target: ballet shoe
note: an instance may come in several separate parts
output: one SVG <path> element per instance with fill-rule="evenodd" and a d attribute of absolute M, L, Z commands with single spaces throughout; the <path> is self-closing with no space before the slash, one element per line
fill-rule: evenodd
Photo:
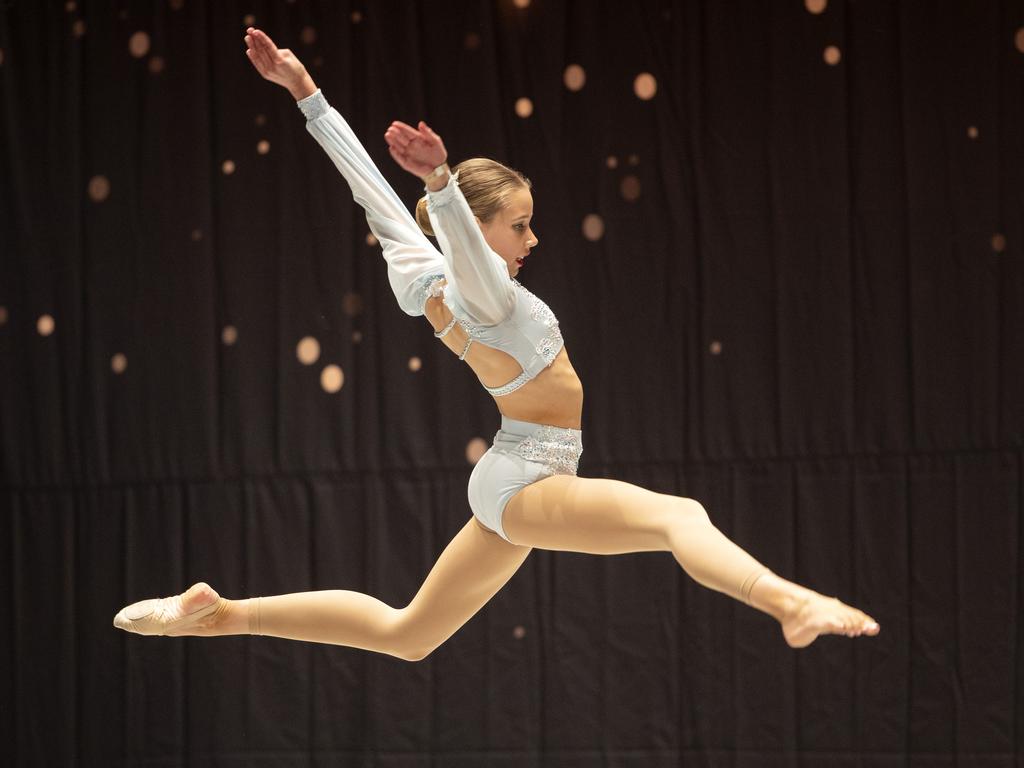
<path fill-rule="evenodd" d="M 175 601 L 180 607 L 181 595 L 171 597 L 146 599 L 129 605 L 121 609 L 113 618 L 113 626 L 126 631 L 149 636 L 165 636 L 171 634 L 186 634 L 189 629 L 194 627 L 219 609 L 223 601 L 219 596 L 210 604 L 194 612 L 175 618 L 168 618 L 174 615 Z"/>

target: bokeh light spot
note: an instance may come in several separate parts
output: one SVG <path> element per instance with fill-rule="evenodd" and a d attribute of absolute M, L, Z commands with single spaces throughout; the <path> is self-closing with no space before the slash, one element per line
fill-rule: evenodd
<path fill-rule="evenodd" d="M 483 438 L 475 437 L 468 441 L 465 451 L 465 455 L 468 463 L 475 465 L 482 457 L 488 449 L 487 443 Z"/>
<path fill-rule="evenodd" d="M 361 343 L 363 336 L 362 332 L 358 330 L 354 330 L 352 333 L 352 341 L 355 345 Z"/>
<path fill-rule="evenodd" d="M 634 91 L 636 96 L 642 100 L 649 100 L 653 98 L 657 91 L 657 83 L 656 79 L 652 74 L 644 72 L 638 75 L 634 81 Z"/>
<path fill-rule="evenodd" d="M 84 20 L 78 19 L 72 25 L 72 34 L 76 37 L 80 38 L 84 36 L 87 28 Z"/>
<path fill-rule="evenodd" d="M 527 118 L 532 115 L 534 107 L 532 101 L 526 97 L 521 97 L 515 101 L 515 113 L 521 118 Z"/>
<path fill-rule="evenodd" d="M 122 353 L 117 353 L 111 357 L 111 368 L 114 373 L 119 375 L 125 372 L 127 365 L 127 357 Z"/>
<path fill-rule="evenodd" d="M 376 247 L 379 242 L 375 235 L 371 232 L 366 234 L 365 241 L 368 247 Z"/>
<path fill-rule="evenodd" d="M 526 636 L 526 631 L 524 627 L 520 625 L 513 628 L 513 637 L 516 639 L 522 639 Z"/>
<path fill-rule="evenodd" d="M 722 350 L 722 346 L 721 342 L 717 340 L 713 340 L 709 345 L 709 350 L 711 354 L 717 356 L 721 354 Z"/>
<path fill-rule="evenodd" d="M 1024 53 L 1024 27 L 1020 27 L 1017 31 L 1015 35 L 1015 46 L 1019 52 Z"/>
<path fill-rule="evenodd" d="M 37 321 L 37 331 L 41 336 L 48 337 L 55 331 L 55 320 L 51 315 L 43 314 Z"/>
<path fill-rule="evenodd" d="M 409 358 L 408 365 L 409 370 L 413 372 L 417 372 L 421 370 L 422 366 L 422 360 L 418 356 L 414 356 Z"/>
<path fill-rule="evenodd" d="M 355 292 L 347 292 L 342 299 L 342 307 L 344 314 L 350 317 L 354 317 L 363 311 L 364 305 L 361 295 Z"/>
<path fill-rule="evenodd" d="M 979 135 L 979 131 L 977 127 L 972 125 L 967 128 L 967 134 L 969 138 L 973 140 L 977 139 Z"/>
<path fill-rule="evenodd" d="M 479 34 L 475 32 L 470 32 L 465 36 L 464 45 L 467 50 L 475 50 L 479 49 L 481 43 L 481 39 Z"/>
<path fill-rule="evenodd" d="M 243 26 L 247 27 L 255 25 L 256 20 L 254 14 L 246 14 L 243 18 Z"/>
<path fill-rule="evenodd" d="M 203 233 L 201 229 L 197 228 L 192 230 L 191 235 L 191 239 L 196 242 L 200 241 L 203 237 Z"/>
<path fill-rule="evenodd" d="M 265 125 L 266 121 L 266 116 L 262 113 L 256 115 L 254 121 L 257 126 L 261 126 Z"/>
<path fill-rule="evenodd" d="M 360 11 L 356 10 L 351 13 L 351 20 L 353 24 L 359 24 L 363 19 L 363 15 Z"/>
<path fill-rule="evenodd" d="M 317 34 L 315 28 L 307 25 L 301 30 L 300 37 L 303 44 L 308 45 L 312 45 L 316 42 Z"/>
<path fill-rule="evenodd" d="M 76 10 L 77 4 L 74 0 L 68 0 L 65 4 L 65 8 L 66 12 L 71 13 Z"/>
<path fill-rule="evenodd" d="M 129 39 L 129 50 L 132 56 L 139 58 L 143 57 L 149 52 L 150 46 L 150 37 L 145 31 L 136 31 Z"/>
<path fill-rule="evenodd" d="M 837 46 L 831 45 L 826 47 L 823 54 L 824 61 L 831 66 L 837 65 L 841 60 L 841 54 L 840 50 Z"/>
<path fill-rule="evenodd" d="M 4 53 L 2 48 L 0 48 L 0 66 L 2 66 L 4 58 Z"/>
<path fill-rule="evenodd" d="M 154 74 L 160 74 L 165 68 L 165 60 L 160 56 L 154 55 L 149 59 L 148 66 L 149 71 Z"/>
<path fill-rule="evenodd" d="M 296 355 L 299 361 L 305 365 L 312 365 L 319 359 L 321 350 L 320 344 L 316 338 L 308 336 L 301 339 L 297 345 L 296 350 Z"/>
<path fill-rule="evenodd" d="M 270 150 L 270 142 L 264 139 L 259 141 L 257 145 L 257 150 L 258 154 L 262 155 L 266 155 Z"/>
<path fill-rule="evenodd" d="M 606 158 L 606 167 L 609 169 L 614 169 L 618 167 L 619 162 L 617 156 L 611 155 Z"/>
<path fill-rule="evenodd" d="M 226 346 L 232 346 L 237 342 L 238 336 L 238 332 L 236 327 L 232 325 L 227 325 L 222 329 L 221 338 L 222 343 Z"/>
<path fill-rule="evenodd" d="M 624 200 L 631 202 L 635 201 L 640 197 L 641 191 L 641 185 L 639 179 L 633 175 L 627 175 L 620 181 L 620 193 Z"/>
<path fill-rule="evenodd" d="M 225 175 L 230 175 L 234 173 L 236 169 L 236 166 L 233 160 L 224 160 L 221 167 L 222 171 Z"/>
<path fill-rule="evenodd" d="M 993 251 L 997 253 L 1002 253 L 1005 251 L 1007 243 L 1005 235 L 996 232 L 991 239 L 991 246 Z"/>
<path fill-rule="evenodd" d="M 106 200 L 109 196 L 111 189 L 110 181 L 103 175 L 96 175 L 90 179 L 87 189 L 89 198 L 94 202 L 101 202 Z"/>
<path fill-rule="evenodd" d="M 628 160 L 628 164 L 635 167 L 639 165 L 640 159 L 638 155 L 634 153 L 629 155 Z"/>
<path fill-rule="evenodd" d="M 8 309 L 4 306 L 0 305 L 0 326 L 5 325 L 8 319 Z"/>
<path fill-rule="evenodd" d="M 584 87 L 586 80 L 586 74 L 584 69 L 581 65 L 575 64 L 570 64 L 564 71 L 563 79 L 566 88 L 571 91 L 579 91 Z"/>
<path fill-rule="evenodd" d="M 331 394 L 337 393 L 342 387 L 344 383 L 344 375 L 342 369 L 337 365 L 332 364 L 326 366 L 322 371 L 320 379 L 322 388 L 327 392 Z"/>
<path fill-rule="evenodd" d="M 584 237 L 590 241 L 596 241 L 601 239 L 604 233 L 604 223 L 602 217 L 597 214 L 589 214 L 583 218 L 582 227 L 582 232 Z"/>
<path fill-rule="evenodd" d="M 827 4 L 827 0 L 805 0 L 805 7 L 808 12 L 817 15 L 822 13 L 826 10 Z"/>
<path fill-rule="evenodd" d="M 515 7 L 521 9 L 525 9 L 529 7 L 531 0 L 513 0 Z"/>
<path fill-rule="evenodd" d="M 182 9 L 184 5 L 184 0 L 169 0 L 169 4 L 172 10 L 178 11 Z"/>

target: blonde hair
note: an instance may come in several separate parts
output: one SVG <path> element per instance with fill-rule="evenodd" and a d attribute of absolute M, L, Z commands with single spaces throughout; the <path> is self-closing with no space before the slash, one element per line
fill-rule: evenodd
<path fill-rule="evenodd" d="M 471 158 L 460 163 L 451 170 L 459 173 L 459 186 L 474 216 L 485 224 L 507 204 L 507 195 L 522 188 L 531 189 L 533 184 L 523 174 L 494 160 L 486 158 Z M 430 236 L 434 236 L 427 209 L 427 198 L 423 197 L 418 201 L 415 214 L 416 222 L 424 233 Z"/>

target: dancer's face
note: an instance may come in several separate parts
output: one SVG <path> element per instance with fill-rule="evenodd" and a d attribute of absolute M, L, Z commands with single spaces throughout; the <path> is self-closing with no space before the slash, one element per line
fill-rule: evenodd
<path fill-rule="evenodd" d="M 533 201 L 531 191 L 524 186 L 507 196 L 505 206 L 486 223 L 480 223 L 480 227 L 489 246 L 505 261 L 510 276 L 515 278 L 531 250 L 540 242 L 530 226 L 533 213 Z"/>

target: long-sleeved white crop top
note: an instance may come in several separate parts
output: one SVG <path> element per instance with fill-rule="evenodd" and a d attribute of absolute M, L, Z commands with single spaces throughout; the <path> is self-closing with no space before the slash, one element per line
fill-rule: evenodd
<path fill-rule="evenodd" d="M 428 192 L 428 211 L 441 251 L 432 246 L 341 115 L 328 104 L 320 89 L 297 103 L 307 120 L 306 126 L 348 182 L 355 200 L 365 209 L 368 225 L 382 246 L 391 286 L 402 310 L 413 316 L 423 315 L 426 300 L 430 295 L 441 296 L 455 319 L 466 331 L 470 339 L 506 352 L 522 366 L 522 372 L 510 382 L 498 387 L 484 387 L 494 396 L 509 394 L 530 380 L 551 364 L 564 344 L 557 320 L 545 303 L 508 275 L 506 264 L 488 245 L 458 185 L 457 174 L 452 174 L 446 187 L 437 192 Z"/>

